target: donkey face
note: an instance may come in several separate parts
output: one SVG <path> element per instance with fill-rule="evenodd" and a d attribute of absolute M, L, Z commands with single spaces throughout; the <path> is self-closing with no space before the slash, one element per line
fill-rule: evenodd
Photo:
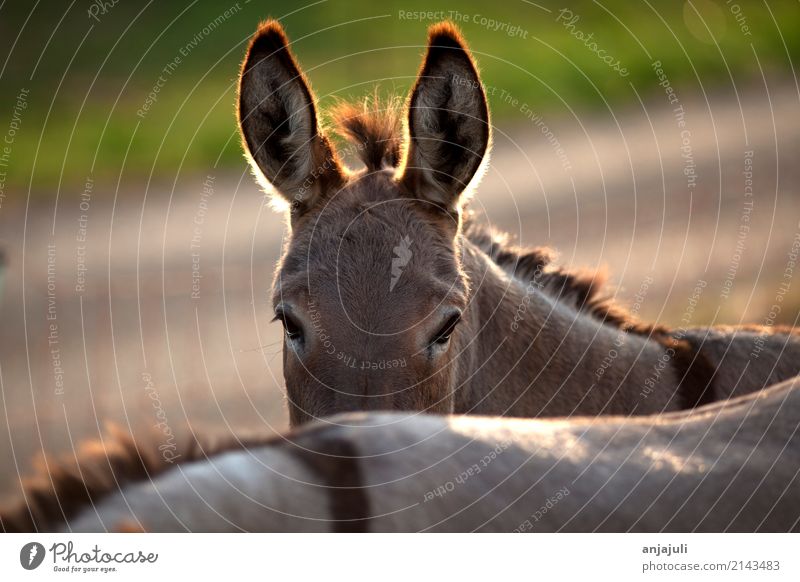
<path fill-rule="evenodd" d="M 273 293 L 274 313 L 285 329 L 284 368 L 292 425 L 338 412 L 381 409 L 451 412 L 458 380 L 458 359 L 470 336 L 469 282 L 461 266 L 460 227 L 464 194 L 485 159 L 490 139 L 488 110 L 475 65 L 454 26 L 444 23 L 430 29 L 428 50 L 408 103 L 408 138 L 403 144 L 398 118 L 389 111 L 341 106 L 336 116 L 340 132 L 351 141 L 366 167 L 356 173 L 345 168 L 319 126 L 314 97 L 289 48 L 285 34 L 275 21 L 261 25 L 250 46 L 242 68 L 239 90 L 239 120 L 245 149 L 256 176 L 290 207 L 291 236 L 277 270 Z"/>

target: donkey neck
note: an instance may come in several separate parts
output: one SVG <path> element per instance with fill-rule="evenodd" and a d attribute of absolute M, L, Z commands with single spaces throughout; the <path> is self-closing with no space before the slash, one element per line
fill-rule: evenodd
<path fill-rule="evenodd" d="M 467 324 L 459 347 L 462 354 L 457 358 L 459 385 L 455 400 L 455 412 L 516 416 L 561 416 L 579 414 L 638 414 L 677 409 L 679 405 L 673 394 L 678 382 L 677 374 L 669 362 L 661 364 L 666 349 L 662 344 L 643 335 L 609 324 L 543 291 L 535 276 L 529 281 L 519 279 L 501 267 L 477 246 L 464 236 L 462 257 L 463 267 L 469 278 L 472 296 L 465 320 Z"/>

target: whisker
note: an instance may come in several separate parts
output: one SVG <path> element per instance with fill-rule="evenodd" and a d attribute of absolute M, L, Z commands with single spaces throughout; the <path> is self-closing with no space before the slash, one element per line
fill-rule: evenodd
<path fill-rule="evenodd" d="M 283 342 L 283 339 L 270 343 L 257 346 L 253 348 L 247 349 L 240 349 L 238 353 L 249 353 L 265 349 L 271 347 L 275 345 Z M 277 353 L 281 353 L 279 349 Z"/>

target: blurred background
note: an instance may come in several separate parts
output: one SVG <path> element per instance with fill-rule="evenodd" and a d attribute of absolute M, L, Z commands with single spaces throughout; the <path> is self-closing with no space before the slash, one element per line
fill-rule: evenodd
<path fill-rule="evenodd" d="M 495 126 L 492 165 L 471 207 L 524 244 L 556 247 L 562 264 L 606 268 L 616 296 L 641 318 L 672 325 L 794 324 L 800 312 L 800 282 L 794 280 L 800 236 L 800 90 L 794 65 L 800 61 L 800 4 L 795 0 L 759 2 L 741 0 L 542 2 L 320 0 L 308 3 L 269 1 L 157 2 L 37 0 L 0 3 L 0 372 L 0 494 L 14 493 L 37 453 L 70 453 L 82 439 L 100 435 L 109 420 L 135 432 L 155 427 L 169 448 L 190 430 L 237 432 L 283 430 L 287 425 L 281 368 L 281 329 L 272 319 L 268 290 L 286 229 L 254 184 L 241 152 L 234 111 L 238 66 L 257 21 L 270 16 L 282 21 L 323 108 L 340 99 L 358 99 L 374 91 L 405 96 L 416 74 L 430 24 L 446 18 L 460 25 L 481 67 Z M 696 305 L 690 300 L 697 287 L 703 290 Z"/>

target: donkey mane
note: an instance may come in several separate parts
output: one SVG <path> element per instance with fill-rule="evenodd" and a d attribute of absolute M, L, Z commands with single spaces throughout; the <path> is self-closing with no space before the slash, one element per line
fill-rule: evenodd
<path fill-rule="evenodd" d="M 568 269 L 552 264 L 557 254 L 550 246 L 522 247 L 511 243 L 509 235 L 477 222 L 474 214 L 470 212 L 465 216 L 464 235 L 485 253 L 500 267 L 515 278 L 522 285 L 533 285 L 552 298 L 600 321 L 631 333 L 660 336 L 669 334 L 668 327 L 640 322 L 630 311 L 615 300 L 606 284 L 607 276 L 605 272 L 587 269 Z"/>
<path fill-rule="evenodd" d="M 108 425 L 104 438 L 83 442 L 75 454 L 52 459 L 44 455 L 36 461 L 33 474 L 23 479 L 21 500 L 15 495 L 15 502 L 0 506 L 0 530 L 8 533 L 15 532 L 48 531 L 67 521 L 79 511 L 97 503 L 103 498 L 121 489 L 124 485 L 152 479 L 175 465 L 201 460 L 218 453 L 258 446 L 276 439 L 272 436 L 242 439 L 232 436 L 225 438 L 202 437 L 191 431 L 183 446 L 179 447 L 180 458 L 171 464 L 158 452 L 156 435 L 149 435 L 137 441 L 133 436 L 115 425 Z M 124 524 L 132 530 L 138 530 L 137 524 Z"/>

